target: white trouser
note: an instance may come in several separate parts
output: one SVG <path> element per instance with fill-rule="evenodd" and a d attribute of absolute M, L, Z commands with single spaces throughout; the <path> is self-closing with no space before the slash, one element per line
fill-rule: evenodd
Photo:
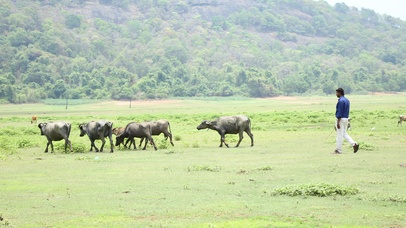
<path fill-rule="evenodd" d="M 340 121 L 340 129 L 336 129 L 337 136 L 336 141 L 336 150 L 341 153 L 342 153 L 342 146 L 344 138 L 351 146 L 353 146 L 357 143 L 347 134 L 348 120 L 348 118 L 341 118 Z M 337 125 L 337 119 L 336 121 L 336 127 Z"/>

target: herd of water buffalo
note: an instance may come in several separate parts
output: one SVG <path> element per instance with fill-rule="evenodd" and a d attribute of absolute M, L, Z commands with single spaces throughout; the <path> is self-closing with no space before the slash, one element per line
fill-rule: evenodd
<path fill-rule="evenodd" d="M 135 142 L 134 138 L 141 138 L 139 147 L 145 139 L 145 144 L 143 148 L 145 150 L 148 141 L 157 151 L 157 147 L 152 137 L 154 135 L 164 134 L 165 139 L 169 138 L 172 146 L 174 146 L 170 124 L 167 120 L 162 120 L 138 123 L 134 122 L 129 123 L 126 127 L 118 128 L 113 128 L 113 123 L 109 121 L 101 120 L 99 121 L 91 121 L 87 123 L 83 123 L 79 125 L 80 133 L 80 137 L 87 135 L 91 143 L 90 152 L 94 148 L 96 152 L 102 152 L 106 141 L 105 139 L 108 138 L 110 142 L 110 152 L 114 152 L 114 148 L 113 144 L 112 135 L 116 135 L 116 141 L 115 146 L 120 146 L 122 143 L 125 147 L 129 143 L 130 148 L 132 143 L 135 150 L 136 148 Z M 204 120 L 197 128 L 198 130 L 205 129 L 211 129 L 217 131 L 220 135 L 220 147 L 224 145 L 229 146 L 225 141 L 225 134 L 239 134 L 239 140 L 236 146 L 237 148 L 239 146 L 243 138 L 243 133 L 246 132 L 251 140 L 251 146 L 254 145 L 253 135 L 251 132 L 251 121 L 246 115 L 237 115 L 235 116 L 224 116 L 211 120 Z M 45 135 L 48 141 L 45 152 L 48 152 L 49 145 L 51 145 L 51 152 L 54 152 L 52 141 L 58 141 L 65 140 L 65 153 L 69 144 L 71 153 L 72 151 L 72 145 L 69 139 L 71 128 L 71 124 L 67 122 L 48 122 L 38 124 L 42 135 Z M 100 150 L 95 146 L 95 140 L 101 140 L 102 144 Z M 36 123 L 37 117 L 33 115 L 31 123 Z M 125 143 L 123 142 L 127 139 Z"/>

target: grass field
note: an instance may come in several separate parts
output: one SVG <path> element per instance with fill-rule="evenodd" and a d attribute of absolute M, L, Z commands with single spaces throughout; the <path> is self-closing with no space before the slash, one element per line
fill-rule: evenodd
<path fill-rule="evenodd" d="M 348 133 L 361 145 L 358 154 L 352 153 L 352 148 L 346 143 L 342 156 L 329 154 L 335 149 L 335 136 L 333 129 L 336 98 L 332 96 L 326 97 L 283 97 L 272 99 L 222 98 L 132 102 L 132 109 L 127 102 L 105 101 L 98 103 L 71 105 L 66 110 L 64 105 L 27 104 L 23 105 L 0 105 L 0 226 L 23 227 L 406 227 L 406 126 L 397 127 L 398 116 L 406 113 L 406 94 L 392 95 L 381 95 L 347 96 L 351 101 L 352 130 Z M 161 119 L 169 120 L 175 140 L 174 148 L 162 136 L 154 137 L 159 149 L 155 152 L 150 145 L 145 151 L 117 149 L 111 154 L 106 150 L 102 153 L 89 152 L 90 143 L 87 137 L 79 137 L 78 125 L 84 121 L 103 119 L 113 121 L 114 127 L 125 126 L 128 122 Z M 241 113 L 251 117 L 255 146 L 250 148 L 249 136 L 245 136 L 239 148 L 219 148 L 220 138 L 216 132 L 196 129 L 201 121 L 223 115 L 231 115 Z M 31 115 L 38 115 L 38 122 L 64 120 L 72 123 L 71 139 L 74 152 L 65 154 L 63 142 L 54 142 L 55 153 L 44 153 L 46 138 L 42 136 L 36 124 L 30 124 Z M 238 135 L 227 135 L 226 140 L 233 146 L 237 143 Z"/>

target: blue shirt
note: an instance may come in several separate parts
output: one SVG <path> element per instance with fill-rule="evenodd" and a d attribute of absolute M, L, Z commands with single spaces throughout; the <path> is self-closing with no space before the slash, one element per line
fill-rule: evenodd
<path fill-rule="evenodd" d="M 338 99 L 338 101 L 336 107 L 336 118 L 347 118 L 349 117 L 350 103 L 350 102 L 346 97 L 342 96 Z"/>

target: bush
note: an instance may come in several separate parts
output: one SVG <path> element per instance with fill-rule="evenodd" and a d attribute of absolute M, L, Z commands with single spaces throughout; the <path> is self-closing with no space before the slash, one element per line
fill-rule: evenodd
<path fill-rule="evenodd" d="M 34 142 L 33 144 L 32 140 L 21 138 L 23 139 L 19 139 L 19 141 L 17 143 L 17 148 L 27 148 L 32 147 L 34 146 Z"/>
<path fill-rule="evenodd" d="M 354 195 L 358 193 L 359 191 L 358 189 L 350 187 L 346 187 L 335 185 L 328 184 L 322 183 L 324 184 L 318 184 L 302 185 L 294 187 L 286 187 L 275 189 L 275 194 L 279 195 L 298 196 L 313 196 L 324 197 L 338 195 L 344 196 L 347 195 Z"/>

